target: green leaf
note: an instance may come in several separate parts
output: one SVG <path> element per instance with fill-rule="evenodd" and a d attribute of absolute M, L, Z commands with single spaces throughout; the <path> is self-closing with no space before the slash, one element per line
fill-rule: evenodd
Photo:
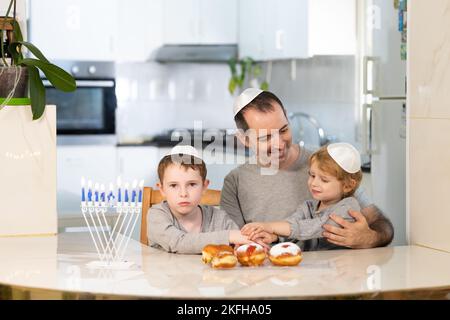
<path fill-rule="evenodd" d="M 18 21 L 14 20 L 13 23 L 13 28 L 14 42 L 19 42 L 23 41 L 23 36 L 21 31 L 20 24 L 19 25 Z"/>
<path fill-rule="evenodd" d="M 12 64 L 17 65 L 18 65 L 20 60 L 24 59 L 23 58 L 23 56 L 21 52 L 21 44 L 16 42 L 9 44 L 8 49 L 9 53 L 10 53 L 14 63 Z"/>
<path fill-rule="evenodd" d="M 236 64 L 237 62 L 235 58 L 230 58 L 228 62 L 228 64 L 230 68 L 231 74 L 232 76 L 236 76 L 237 71 L 236 68 Z"/>
<path fill-rule="evenodd" d="M 27 58 L 20 61 L 19 64 L 23 65 L 32 66 L 36 67 L 42 70 L 46 77 L 54 87 L 62 91 L 67 92 L 75 91 L 76 87 L 75 81 L 72 76 L 62 69 L 53 64 L 44 62 L 36 59 Z"/>
<path fill-rule="evenodd" d="M 45 89 L 41 79 L 37 68 L 33 66 L 28 66 L 29 80 L 30 95 L 32 112 L 33 114 L 33 120 L 36 120 L 40 118 L 44 112 L 45 108 Z"/>
<path fill-rule="evenodd" d="M 42 61 L 50 64 L 50 63 L 38 48 L 32 44 L 28 42 L 22 41 L 15 41 L 17 42 L 24 46 L 28 48 L 33 55 L 35 55 L 38 59 Z"/>
<path fill-rule="evenodd" d="M 236 84 L 237 84 L 234 77 L 232 78 L 231 78 L 229 82 L 228 89 L 231 95 L 232 94 L 233 94 L 236 88 Z"/>
<path fill-rule="evenodd" d="M 269 83 L 266 81 L 265 81 L 261 83 L 260 88 L 260 89 L 265 91 L 269 89 Z"/>
<path fill-rule="evenodd" d="M 255 65 L 253 69 L 253 76 L 255 77 L 259 77 L 261 75 L 262 69 L 260 65 Z"/>

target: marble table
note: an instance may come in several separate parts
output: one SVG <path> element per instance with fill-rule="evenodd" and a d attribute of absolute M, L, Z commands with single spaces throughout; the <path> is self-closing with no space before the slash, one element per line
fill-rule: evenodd
<path fill-rule="evenodd" d="M 301 264 L 296 267 L 274 267 L 267 259 L 264 266 L 251 268 L 239 266 L 229 270 L 215 270 L 202 263 L 199 255 L 184 255 L 170 254 L 145 246 L 134 240 L 130 241 L 125 259 L 135 264 L 131 267 L 123 270 L 99 269 L 90 268 L 86 264 L 99 259 L 88 233 L 63 233 L 53 237 L 22 237 L 0 238 L 0 299 L 121 299 L 125 298 L 214 299 L 354 299 L 429 298 L 450 299 L 450 253 L 417 246 L 390 247 L 361 250 L 342 250 L 315 252 L 305 252 Z"/>

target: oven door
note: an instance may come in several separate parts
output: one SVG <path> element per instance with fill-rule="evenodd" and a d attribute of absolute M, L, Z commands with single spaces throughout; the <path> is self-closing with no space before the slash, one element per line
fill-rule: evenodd
<path fill-rule="evenodd" d="M 77 89 L 73 92 L 68 93 L 57 90 L 46 80 L 43 81 L 46 88 L 46 104 L 54 104 L 57 106 L 57 134 L 115 134 L 115 114 L 116 108 L 115 79 L 90 80 L 76 79 Z"/>

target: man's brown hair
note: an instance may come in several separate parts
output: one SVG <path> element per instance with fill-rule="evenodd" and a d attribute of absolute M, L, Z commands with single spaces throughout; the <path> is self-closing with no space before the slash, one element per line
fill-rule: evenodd
<path fill-rule="evenodd" d="M 244 114 L 247 110 L 252 109 L 258 110 L 259 112 L 266 113 L 274 111 L 274 104 L 278 104 L 282 109 L 284 114 L 287 119 L 286 111 L 282 103 L 278 97 L 274 94 L 268 91 L 263 91 L 242 109 L 237 113 L 234 119 L 236 124 L 237 128 L 246 131 L 250 128 L 249 127 L 244 117 Z"/>
<path fill-rule="evenodd" d="M 361 170 L 355 173 L 349 173 L 342 169 L 330 155 L 327 150 L 327 146 L 324 146 L 312 154 L 309 160 L 309 167 L 313 162 L 317 162 L 319 169 L 337 178 L 337 180 L 342 182 L 344 186 L 348 186 L 352 187 L 351 190 L 343 195 L 344 197 L 348 197 L 353 195 L 356 190 L 359 186 L 362 179 L 362 174 Z"/>
<path fill-rule="evenodd" d="M 206 179 L 207 171 L 204 161 L 196 157 L 189 155 L 180 154 L 176 155 L 168 155 L 162 158 L 159 163 L 158 168 L 158 175 L 161 185 L 163 182 L 164 174 L 166 169 L 173 164 L 179 165 L 186 170 L 189 168 L 193 169 L 194 171 L 198 171 L 201 177 L 203 183 Z"/>

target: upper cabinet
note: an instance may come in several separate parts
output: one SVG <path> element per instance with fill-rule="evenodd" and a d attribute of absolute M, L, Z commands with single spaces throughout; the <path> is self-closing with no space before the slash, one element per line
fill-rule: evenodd
<path fill-rule="evenodd" d="M 57 1 L 51 0 L 41 0 L 39 1 L 29 1 L 30 11 L 30 39 L 49 59 L 86 60 L 114 60 L 116 56 L 116 44 L 114 39 L 117 21 L 117 0 L 107 1 L 75 0 L 61 0 Z"/>
<path fill-rule="evenodd" d="M 125 1 L 113 0 L 104 1 L 96 0 L 41 0 L 37 1 L 29 1 L 30 11 L 30 40 L 38 46 L 48 58 L 62 60 L 130 61 L 145 61 L 149 59 L 156 48 L 160 47 L 162 43 L 162 7 L 163 0 L 129 0 Z"/>
<path fill-rule="evenodd" d="M 307 58 L 316 55 L 340 55 L 355 54 L 356 42 L 356 0 L 247 0 L 239 2 L 239 57 L 249 56 L 256 60 L 264 61 L 266 60 Z"/>
<path fill-rule="evenodd" d="M 256 60 L 290 59 L 293 58 L 304 58 L 308 57 L 308 0 L 248 0 L 239 2 L 239 57 L 249 56 Z"/>
<path fill-rule="evenodd" d="M 165 44 L 237 44 L 237 23 L 238 11 L 237 0 L 165 0 L 163 3 L 163 40 Z"/>
<path fill-rule="evenodd" d="M 354 55 L 356 52 L 356 45 L 357 41 L 356 36 L 356 16 L 357 18 L 356 0 L 309 0 L 309 51 L 310 55 Z"/>

